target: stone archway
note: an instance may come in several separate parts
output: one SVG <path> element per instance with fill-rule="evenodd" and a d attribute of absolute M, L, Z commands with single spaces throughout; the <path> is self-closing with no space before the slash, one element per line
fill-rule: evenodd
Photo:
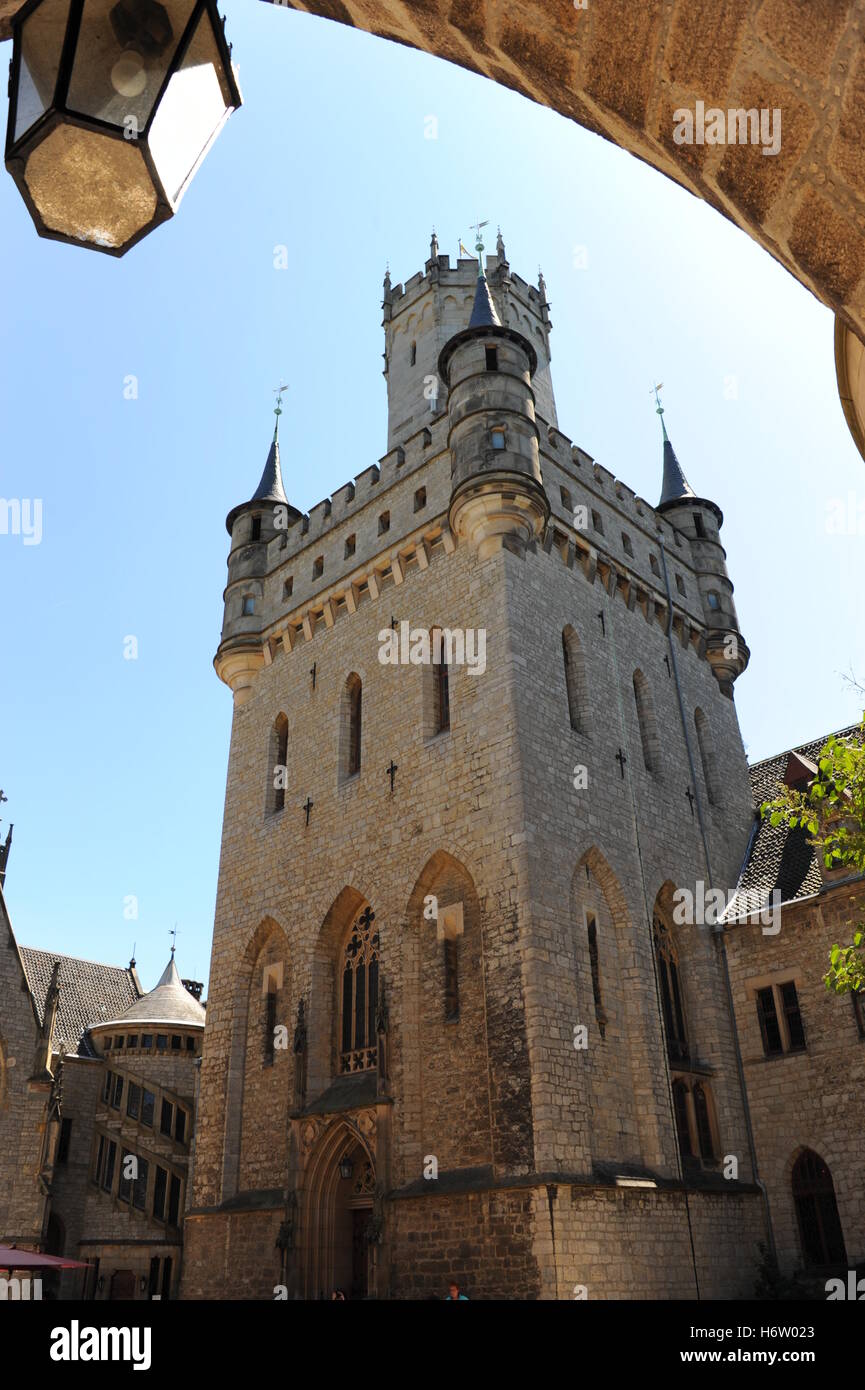
<path fill-rule="evenodd" d="M 377 1248 L 371 1230 L 374 1214 L 376 1175 L 375 1157 L 359 1129 L 345 1119 L 338 1119 L 324 1131 L 310 1156 L 302 1201 L 302 1296 L 307 1299 L 330 1299 L 335 1289 L 342 1289 L 349 1301 L 375 1297 L 377 1280 Z M 345 1162 L 352 1171 L 344 1176 L 341 1168 Z"/>
<path fill-rule="evenodd" d="M 859 372 L 865 333 L 865 166 L 858 117 L 865 89 L 865 53 L 861 41 L 865 0 L 842 0 L 820 8 L 806 0 L 745 0 L 720 6 L 713 0 L 447 0 L 269 0 L 274 3 L 334 20 L 449 60 L 552 109 L 637 156 L 722 213 L 755 240 L 838 316 L 838 391 L 857 446 L 865 455 L 865 374 Z M 706 111 L 782 111 L 782 140 L 777 153 L 766 159 L 760 144 L 676 143 L 674 111 L 694 111 L 701 100 Z M 16 9 L 22 0 L 0 0 L 0 8 Z"/>

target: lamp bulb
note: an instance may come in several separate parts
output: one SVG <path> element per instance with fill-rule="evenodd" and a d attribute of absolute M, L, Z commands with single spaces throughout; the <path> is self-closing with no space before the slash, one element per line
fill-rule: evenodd
<path fill-rule="evenodd" d="M 135 50 L 125 50 L 111 68 L 111 83 L 117 93 L 128 98 L 137 97 L 143 92 L 147 84 L 147 75 L 143 59 Z"/>

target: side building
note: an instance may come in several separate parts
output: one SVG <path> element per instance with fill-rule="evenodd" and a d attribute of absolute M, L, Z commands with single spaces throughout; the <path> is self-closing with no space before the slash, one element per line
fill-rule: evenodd
<path fill-rule="evenodd" d="M 62 1297 L 107 1299 L 174 1298 L 180 1278 L 183 1214 L 190 1168 L 197 1072 L 205 1015 L 198 984 L 181 981 L 172 957 L 155 989 L 144 995 L 133 961 L 126 969 L 17 945 L 0 889 L 0 916 L 7 944 L 0 952 L 0 1243 L 86 1262 L 90 1268 L 83 1280 L 78 1270 L 42 1280 L 50 1291 Z"/>
<path fill-rule="evenodd" d="M 801 829 L 773 827 L 759 817 L 759 806 L 777 796 L 784 784 L 804 791 L 816 771 L 824 737 L 755 764 L 750 769 L 755 813 L 754 832 L 736 894 L 726 914 L 724 926 L 737 1023 L 760 1170 L 768 1191 L 780 1272 L 825 1298 L 826 1277 L 856 1268 L 865 1274 L 865 1192 L 862 1181 L 862 1142 L 865 1131 L 865 993 L 837 997 L 823 985 L 832 946 L 848 944 L 865 916 L 865 882 L 846 868 L 827 869 Z M 754 911 L 774 896 L 777 904 L 770 922 L 754 920 Z M 836 737 L 859 737 L 857 727 L 839 731 Z"/>

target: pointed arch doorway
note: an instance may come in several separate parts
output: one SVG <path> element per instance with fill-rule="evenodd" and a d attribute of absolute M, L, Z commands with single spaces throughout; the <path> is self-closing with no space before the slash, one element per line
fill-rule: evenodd
<path fill-rule="evenodd" d="M 338 1287 L 352 1301 L 376 1296 L 375 1244 L 370 1240 L 376 1181 L 374 1158 L 356 1130 L 342 1120 L 331 1127 L 322 1137 L 310 1167 L 306 1206 L 308 1236 L 306 1257 L 305 1298 L 310 1299 L 329 1298 Z"/>

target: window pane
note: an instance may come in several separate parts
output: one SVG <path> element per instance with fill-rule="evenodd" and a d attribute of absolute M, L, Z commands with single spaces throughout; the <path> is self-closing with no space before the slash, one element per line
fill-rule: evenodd
<path fill-rule="evenodd" d="M 791 1051 L 804 1050 L 806 1045 L 805 1035 L 799 1007 L 796 988 L 794 982 L 790 981 L 780 985 L 780 991 L 789 1035 Z"/>
<path fill-rule="evenodd" d="M 172 1035 L 171 1040 L 171 1050 L 181 1050 L 181 1037 L 178 1035 Z"/>
<path fill-rule="evenodd" d="M 23 26 L 22 37 L 22 50 L 15 132 L 16 140 L 42 115 L 52 101 L 62 48 L 69 5 L 67 0 L 48 0 L 29 16 Z"/>
<path fill-rule="evenodd" d="M 763 1041 L 764 1053 L 768 1056 L 780 1055 L 783 1051 L 781 1035 L 775 1007 L 774 992 L 772 988 L 768 987 L 757 992 L 756 998 L 759 1022 Z"/>
<path fill-rule="evenodd" d="M 105 1169 L 103 1176 L 102 1186 L 106 1191 L 110 1191 L 113 1183 L 114 1170 L 116 1158 L 116 1145 L 114 1141 L 109 1141 L 106 1158 Z"/>
<path fill-rule="evenodd" d="M 170 1137 L 172 1131 L 173 1105 L 167 1100 L 163 1098 L 161 1107 L 160 1128 L 161 1133 Z"/>
<path fill-rule="evenodd" d="M 166 1035 L 157 1035 L 156 1042 L 158 1052 L 159 1051 L 167 1049 L 168 1040 Z"/>
<path fill-rule="evenodd" d="M 176 1112 L 175 1125 L 175 1137 L 177 1141 L 181 1143 L 185 1142 L 185 1133 L 186 1113 L 182 1109 L 178 1107 Z"/>
<path fill-rule="evenodd" d="M 133 1178 L 125 1176 L 129 1166 L 128 1159 L 135 1157 L 128 1152 L 130 1151 L 123 1149 L 121 1157 L 121 1169 L 118 1187 L 118 1198 L 125 1202 L 129 1201 L 131 1193 Z"/>
<path fill-rule="evenodd" d="M 142 1124 L 152 1127 L 154 1118 L 155 1101 L 155 1097 L 154 1093 L 144 1088 L 142 1095 L 141 1116 Z"/>
<path fill-rule="evenodd" d="M 179 1216 L 180 1198 L 180 1181 L 176 1176 L 172 1174 L 170 1180 L 168 1211 L 168 1220 L 170 1225 L 177 1225 Z"/>
<path fill-rule="evenodd" d="M 203 156 L 230 108 L 230 96 L 222 75 L 222 69 L 209 15 L 204 12 L 179 70 L 174 74 L 162 98 L 151 128 L 150 147 L 161 180 L 170 199 L 176 204 L 198 160 Z"/>
<path fill-rule="evenodd" d="M 111 1102 L 112 1108 L 119 1109 L 122 1097 L 123 1089 L 123 1079 L 120 1075 L 115 1075 Z"/>
<path fill-rule="evenodd" d="M 140 1086 L 131 1081 L 128 1088 L 127 1101 L 127 1114 L 130 1118 L 137 1119 L 139 1115 L 141 1090 Z"/>
<path fill-rule="evenodd" d="M 168 1173 L 164 1168 L 157 1166 L 156 1170 L 154 1187 L 153 1214 L 157 1219 L 162 1220 L 164 1216 L 165 1202 Z"/>
<path fill-rule="evenodd" d="M 149 1034 L 142 1034 L 141 1045 L 143 1049 L 148 1049 L 152 1048 L 153 1040 L 153 1036 Z"/>
<path fill-rule="evenodd" d="M 136 1209 L 145 1210 L 149 1164 L 146 1159 L 139 1157 L 138 1162 L 138 1176 L 133 1180 L 132 1197 L 132 1204 Z"/>

